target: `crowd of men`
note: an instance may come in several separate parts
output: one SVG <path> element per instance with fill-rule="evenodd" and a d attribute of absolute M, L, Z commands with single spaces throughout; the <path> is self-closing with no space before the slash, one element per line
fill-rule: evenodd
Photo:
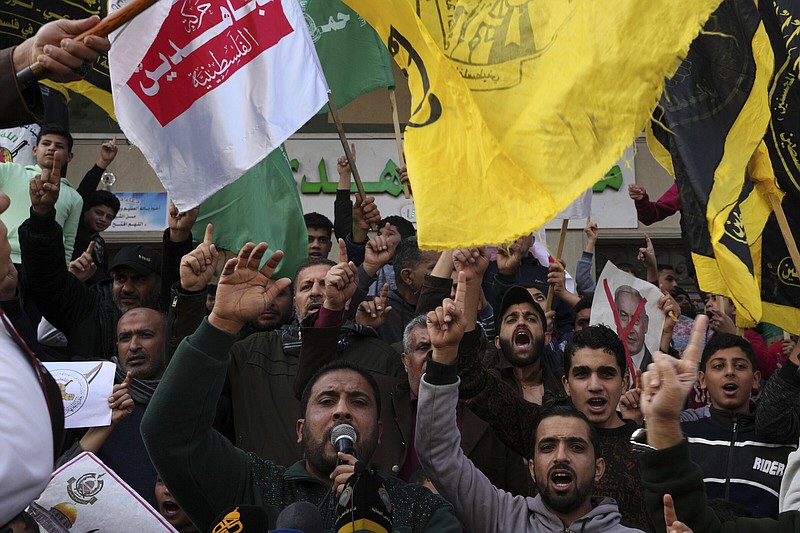
<path fill-rule="evenodd" d="M 272 277 L 284 254 L 277 252 L 264 261 L 267 243 L 248 243 L 224 264 L 210 224 L 201 243 L 191 242 L 198 209 L 181 214 L 172 205 L 160 250 L 144 245 L 125 246 L 109 259 L 102 234 L 120 208 L 115 196 L 97 189 L 100 177 L 118 153 L 114 140 L 101 144 L 97 162 L 76 187 L 60 173 L 72 156 L 72 136 L 61 127 L 43 126 L 32 149 L 37 165 L 0 164 L 0 361 L 4 418 L 0 458 L 0 531 L 38 531 L 25 507 L 41 493 L 53 469 L 85 451 L 93 453 L 180 532 L 212 531 L 229 510 L 252 505 L 263 514 L 265 526 L 310 531 L 716 531 L 800 531 L 797 442 L 800 435 L 800 346 L 792 336 L 737 329 L 731 299 L 707 293 L 701 310 L 670 265 L 658 264 L 652 243 L 631 252 L 644 266 L 647 280 L 662 291 L 657 310 L 665 316 L 657 351 L 644 345 L 650 324 L 639 290 L 620 284 L 613 295 L 617 324 L 592 324 L 591 313 L 596 284 L 592 264 L 600 229 L 588 219 L 585 250 L 575 269 L 575 291 L 568 289 L 565 264 L 536 258 L 532 235 L 499 246 L 435 252 L 420 250 L 412 223 L 397 216 L 383 217 L 374 197 L 350 199 L 350 166 L 341 158 L 334 222 L 317 213 L 307 213 L 308 256 L 291 279 Z M 64 431 L 60 392 L 39 361 L 111 360 L 116 367 L 109 426 Z M 672 214 L 649 200 L 642 186 L 630 187 L 631 205 L 646 224 Z M 282 514 L 298 502 L 311 503 L 319 523 L 302 529 Z M 98 50 L 82 48 L 75 52 L 84 61 Z M 18 110 L 9 121 L 29 116 Z"/>

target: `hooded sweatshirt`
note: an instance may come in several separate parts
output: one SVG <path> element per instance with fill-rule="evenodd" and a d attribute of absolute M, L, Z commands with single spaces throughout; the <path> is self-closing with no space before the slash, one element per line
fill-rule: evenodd
<path fill-rule="evenodd" d="M 453 505 L 457 516 L 467 531 L 552 532 L 625 532 L 640 531 L 621 525 L 621 517 L 616 502 L 610 498 L 593 498 L 591 511 L 567 527 L 544 503 L 540 495 L 533 498 L 513 495 L 495 487 L 466 457 L 460 447 L 460 437 L 456 421 L 459 382 L 455 365 L 441 365 L 429 359 L 426 373 L 420 383 L 417 418 L 416 450 L 424 470 L 443 497 Z"/>

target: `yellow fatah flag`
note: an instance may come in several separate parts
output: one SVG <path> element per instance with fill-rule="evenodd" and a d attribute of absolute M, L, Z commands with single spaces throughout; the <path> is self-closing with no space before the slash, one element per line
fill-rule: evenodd
<path fill-rule="evenodd" d="M 414 195 L 420 246 L 429 249 L 444 249 L 510 241 L 543 225 L 600 179 L 644 127 L 662 91 L 665 76 L 671 75 L 710 13 L 720 4 L 720 0 L 695 0 L 677 3 L 667 0 L 489 0 L 343 0 L 375 27 L 399 66 L 407 72 L 412 99 L 411 117 L 405 133 L 405 149 Z"/>

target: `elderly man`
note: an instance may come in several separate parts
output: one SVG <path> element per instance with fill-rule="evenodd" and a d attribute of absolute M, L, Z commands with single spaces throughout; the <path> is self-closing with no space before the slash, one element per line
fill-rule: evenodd
<path fill-rule="evenodd" d="M 280 510 L 298 500 L 310 501 L 320 508 L 326 531 L 332 531 L 336 518 L 333 512 L 337 495 L 354 469 L 355 457 L 337 452 L 329 441 L 334 426 L 349 423 L 357 431 L 356 446 L 361 461 L 368 464 L 381 435 L 379 394 L 374 380 L 360 367 L 346 363 L 323 369 L 312 378 L 303 395 L 300 420 L 296 420 L 295 436 L 306 458 L 287 468 L 236 448 L 212 429 L 216 401 L 222 389 L 230 358 L 229 353 L 242 327 L 261 312 L 290 280 L 269 280 L 282 255 L 279 251 L 258 271 L 267 244 L 243 246 L 238 256 L 227 263 L 220 279 L 214 308 L 195 333 L 188 337 L 179 347 L 143 423 L 142 432 L 149 451 L 163 479 L 194 523 L 205 532 L 220 512 L 235 505 L 258 505 L 267 513 L 270 527 L 274 527 Z M 461 530 L 448 503 L 422 489 L 390 478 L 384 482 L 394 507 L 393 515 L 395 531 L 455 532 Z M 259 420 L 267 428 L 275 423 L 270 416 Z"/>

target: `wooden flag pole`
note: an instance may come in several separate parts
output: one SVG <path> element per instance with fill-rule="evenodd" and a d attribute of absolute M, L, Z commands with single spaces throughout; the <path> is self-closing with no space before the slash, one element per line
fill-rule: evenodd
<path fill-rule="evenodd" d="M 362 201 L 366 199 L 366 193 L 358 171 L 341 121 L 338 112 L 337 108 L 330 92 L 328 94 L 328 102 L 330 111 L 337 129 L 337 131 L 355 182 L 359 193 L 361 195 Z M 377 225 L 372 223 L 372 230 L 377 230 Z"/>
<path fill-rule="evenodd" d="M 393 87 L 388 88 L 391 105 L 394 130 L 398 153 L 398 157 L 401 165 L 406 166 L 401 139 L 401 134 L 396 99 L 395 88 Z M 410 191 L 407 183 L 403 183 L 404 198 L 409 199 L 410 197 Z"/>
<path fill-rule="evenodd" d="M 555 261 L 560 261 L 562 255 L 565 242 L 565 239 L 568 227 L 569 219 L 563 219 L 561 228 Z M 545 312 L 549 312 L 551 310 L 554 293 L 553 285 L 549 285 L 546 303 Z"/>
<path fill-rule="evenodd" d="M 76 41 L 82 42 L 89 36 L 107 37 L 109 33 L 117 29 L 137 16 L 148 8 L 155 4 L 157 0 L 132 0 L 124 5 L 125 6 L 111 14 L 102 20 L 95 26 L 75 38 Z M 41 79 L 45 74 L 45 70 L 38 62 L 34 62 L 30 67 L 37 79 Z"/>
<path fill-rule="evenodd" d="M 789 226 L 788 221 L 782 208 L 781 202 L 777 195 L 768 192 L 768 197 L 774 212 L 775 212 L 777 221 L 793 262 L 796 269 L 800 268 L 800 253 Z"/>

